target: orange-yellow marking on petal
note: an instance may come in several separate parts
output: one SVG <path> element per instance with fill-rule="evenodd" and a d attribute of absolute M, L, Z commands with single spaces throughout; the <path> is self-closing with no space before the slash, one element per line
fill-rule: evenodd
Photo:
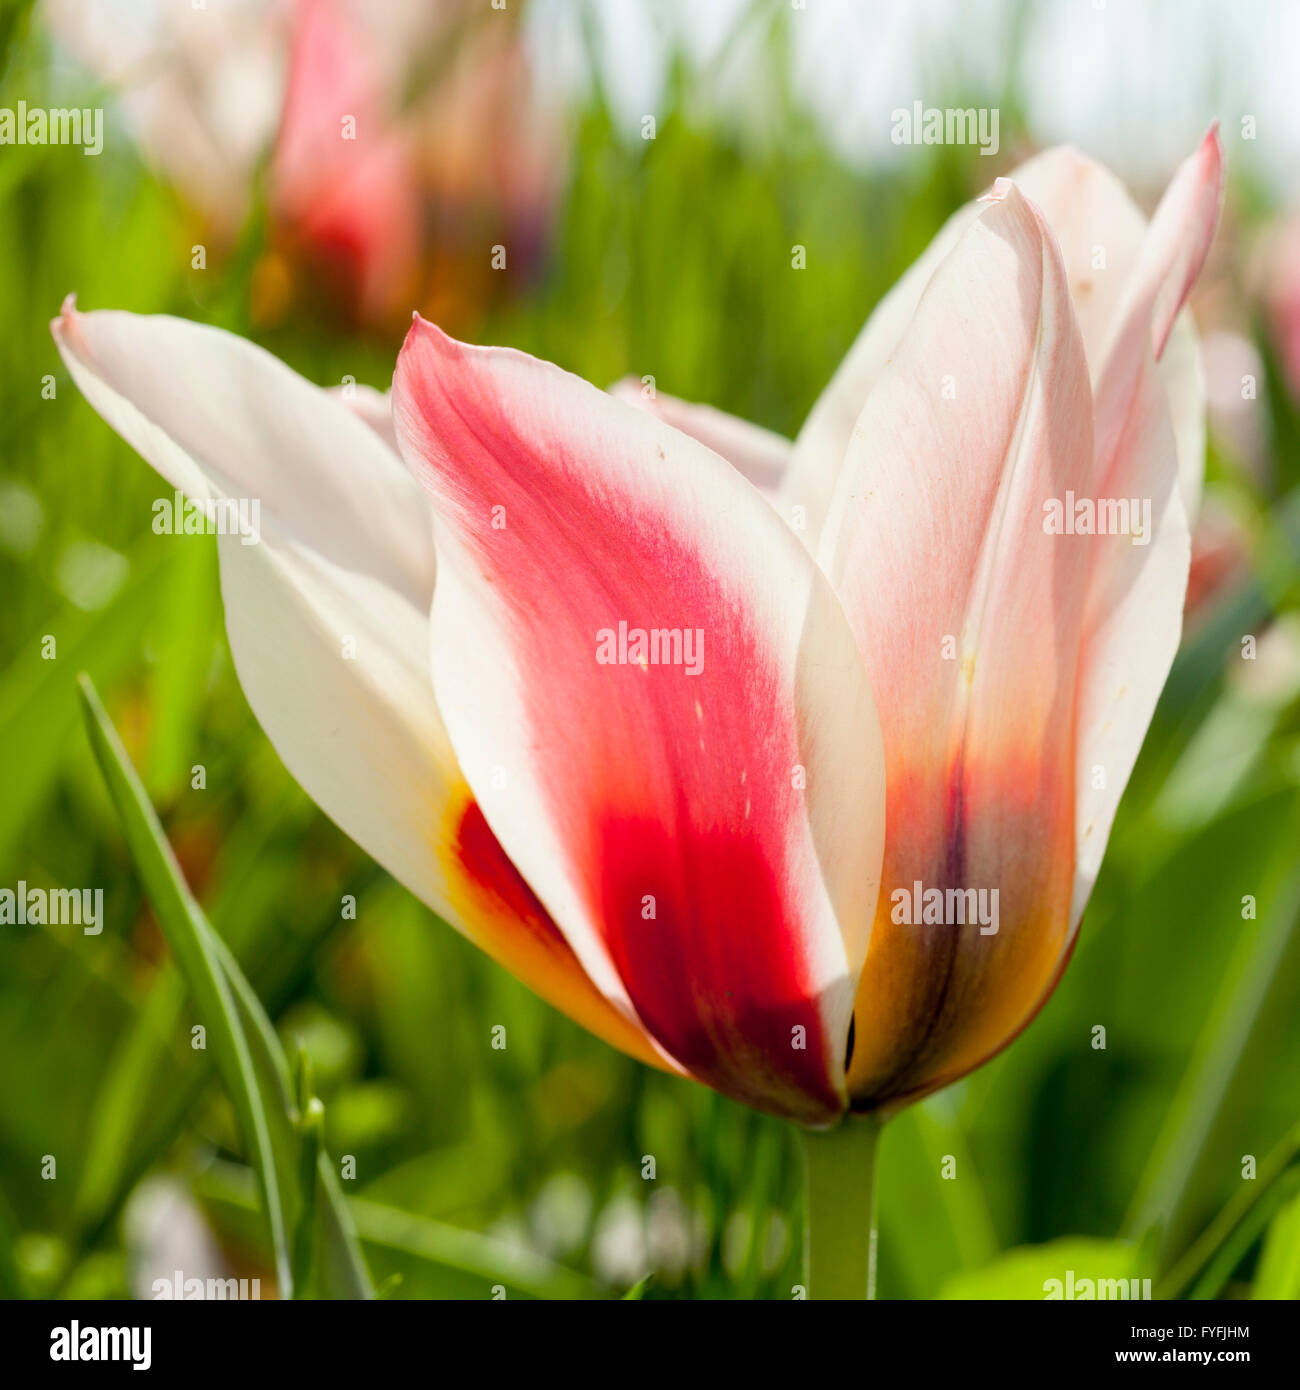
<path fill-rule="evenodd" d="M 1035 805 L 1033 790 L 1042 778 L 1060 776 L 1036 758 L 1007 754 L 995 769 L 985 762 L 963 771 L 961 805 L 951 839 L 936 840 L 927 806 L 937 792 L 931 778 L 902 767 L 890 768 L 892 822 L 875 922 L 856 998 L 854 1042 L 847 1083 L 856 1108 L 891 1107 L 941 1088 L 996 1054 L 1027 1025 L 1050 992 L 1067 956 L 1070 933 L 1069 906 L 1073 871 L 1072 776 L 1067 771 L 1053 804 L 1055 825 L 1043 824 L 1043 804 Z M 895 922 L 893 893 L 920 881 L 924 888 L 999 890 L 997 933 L 982 935 L 979 924 Z M 1023 847 L 1019 856 L 1007 857 L 1007 844 Z"/>
<path fill-rule="evenodd" d="M 449 901 L 478 946 L 538 995 L 603 1040 L 639 1060 L 669 1072 L 677 1070 L 637 1027 L 599 992 L 539 900 L 500 845 L 467 787 L 448 801 L 443 857 L 447 872 Z"/>

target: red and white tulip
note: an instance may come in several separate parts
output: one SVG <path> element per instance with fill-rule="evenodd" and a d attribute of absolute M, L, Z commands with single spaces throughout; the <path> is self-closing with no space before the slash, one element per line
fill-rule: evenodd
<path fill-rule="evenodd" d="M 261 543 L 220 537 L 221 577 L 232 654 L 249 701 L 288 768 L 326 812 L 408 888 L 545 998 L 617 1047 L 759 1108 L 819 1127 L 854 1109 L 887 1112 L 964 1074 L 1006 1046 L 1045 1001 L 1067 961 L 1117 807 L 1178 643 L 1202 453 L 1199 366 L 1184 303 L 1213 235 L 1220 195 L 1220 150 L 1213 132 L 1177 173 L 1149 226 L 1110 173 L 1069 149 L 1044 153 L 957 215 L 876 311 L 793 445 L 704 408 L 607 392 L 517 351 L 464 346 L 417 318 L 397 362 L 390 408 L 370 428 L 361 414 L 242 339 L 175 319 L 64 310 L 52 329 L 86 399 L 173 485 L 196 497 L 260 498 Z M 1123 534 L 1056 534 L 1044 524 L 1044 503 L 1066 497 L 1148 501 L 1147 544 Z M 915 887 L 999 892 L 998 927 L 897 921 L 896 904 Z M 601 633 L 703 634 L 695 664 L 654 661 L 635 640 L 600 660 Z"/>

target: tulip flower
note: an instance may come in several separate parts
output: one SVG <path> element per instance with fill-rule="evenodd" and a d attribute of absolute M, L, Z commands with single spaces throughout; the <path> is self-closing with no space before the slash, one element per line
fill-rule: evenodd
<path fill-rule="evenodd" d="M 267 177 L 273 242 L 284 264 L 301 266 L 300 289 L 332 288 L 336 302 L 361 323 L 376 326 L 402 322 L 414 303 L 466 318 L 505 289 L 508 279 L 492 268 L 491 247 L 505 247 L 516 279 L 536 266 L 562 164 L 555 112 L 539 101 L 516 10 L 495 11 L 460 0 L 403 0 L 386 7 L 384 25 L 348 0 L 298 0 L 293 8 L 284 100 Z"/>
<path fill-rule="evenodd" d="M 497 12 L 472 0 L 387 0 L 382 23 L 358 0 L 233 0 L 227 5 L 122 5 L 113 0 L 44 0 L 43 15 L 53 35 L 120 97 L 128 126 L 148 161 L 175 187 L 197 218 L 195 233 L 212 257 L 229 251 L 247 227 L 264 173 L 269 250 L 259 261 L 252 294 L 254 311 L 263 323 L 283 317 L 297 290 L 310 290 L 313 308 L 323 302 L 371 329 L 401 323 L 414 304 L 466 319 L 521 276 L 504 277 L 491 268 L 490 247 L 507 246 L 511 270 L 524 273 L 538 264 L 563 167 L 558 110 L 541 96 L 521 34 L 519 6 Z"/>
<path fill-rule="evenodd" d="M 237 337 L 177 320 L 65 309 L 52 328 L 72 376 L 93 407 L 174 486 L 199 499 L 261 498 L 261 539 L 220 535 L 221 582 L 232 654 L 248 700 L 291 773 L 330 816 L 410 890 L 550 1002 L 631 1055 L 800 1124 L 809 1137 L 810 1280 L 817 1296 L 869 1291 L 872 1153 L 881 1118 L 970 1072 L 1005 1046 L 1039 1010 L 1065 967 L 1115 813 L 1179 639 L 1202 430 L 1195 339 L 1181 309 L 1208 250 L 1220 203 L 1220 150 L 1213 131 L 1173 179 L 1149 225 L 1109 173 L 1070 149 L 1044 153 L 956 216 L 873 315 L 794 445 L 704 407 L 609 393 L 519 351 L 464 346 L 417 316 L 398 358 L 391 397 L 344 402 Z"/>
<path fill-rule="evenodd" d="M 270 170 L 270 202 L 277 240 L 290 255 L 316 269 L 313 282 L 332 286 L 363 322 L 381 321 L 388 307 L 414 294 L 420 254 L 416 147 L 409 131 L 401 129 L 388 108 L 395 79 L 381 60 L 375 36 L 335 0 L 311 0 L 296 6 L 283 105 Z"/>

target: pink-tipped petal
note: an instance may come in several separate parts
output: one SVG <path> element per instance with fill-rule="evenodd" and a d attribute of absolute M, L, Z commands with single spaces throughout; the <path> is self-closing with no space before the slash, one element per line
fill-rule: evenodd
<path fill-rule="evenodd" d="M 1175 325 L 1213 237 L 1222 190 L 1222 165 L 1216 130 L 1211 130 L 1196 152 L 1178 170 L 1156 212 L 1125 291 L 1096 385 L 1096 493 L 1100 502 L 1146 514 L 1145 536 L 1110 533 L 1096 537 L 1088 597 L 1085 655 L 1080 684 L 1078 854 L 1071 918 L 1077 926 L 1099 870 L 1114 816 L 1178 646 L 1190 560 L 1189 522 L 1180 481 L 1179 427 L 1169 409 L 1172 398 L 1180 413 L 1184 448 L 1195 399 L 1166 389 L 1155 358 L 1191 352 Z"/>
<path fill-rule="evenodd" d="M 1124 295 L 1144 242 L 1146 221 L 1118 179 L 1105 167 L 1069 146 L 1049 148 L 1025 162 L 985 196 L 963 206 L 947 220 L 925 251 L 878 304 L 801 429 L 777 499 L 778 511 L 798 528 L 814 550 L 855 423 L 872 388 L 900 340 L 932 275 L 987 203 L 998 198 L 998 185 L 1011 182 L 1038 207 L 1058 240 L 1094 384 Z M 1187 501 L 1198 499 L 1204 448 L 1196 423 L 1203 414 L 1203 391 L 1198 395 L 1199 367 L 1186 342 L 1165 375 L 1172 401 L 1185 403 L 1175 412 Z"/>
<path fill-rule="evenodd" d="M 1133 291 L 1134 276 L 1147 241 L 1147 222 L 1121 183 L 1107 168 L 1069 146 L 1043 151 L 1022 165 L 1014 176 L 1018 187 L 1037 205 L 1058 239 L 1096 390 L 1116 326 Z M 1187 514 L 1194 518 L 1201 496 L 1205 458 L 1204 383 L 1197 337 L 1189 312 L 1184 310 L 1174 321 L 1158 367 L 1169 403 L 1177 445 L 1180 489 Z"/>
<path fill-rule="evenodd" d="M 1223 196 L 1222 154 L 1216 125 L 1209 130 L 1195 153 L 1181 164 L 1151 220 L 1112 339 L 1112 352 L 1117 350 L 1127 331 L 1122 314 L 1149 322 L 1150 345 L 1157 360 L 1161 357 L 1175 320 L 1204 264 L 1216 229 Z"/>
<path fill-rule="evenodd" d="M 876 693 L 886 752 L 887 842 L 877 917 L 859 988 L 849 1086 L 856 1106 L 893 1105 L 949 1082 L 1000 1049 L 1030 1017 L 1058 973 L 1067 938 L 1073 856 L 1075 679 L 1088 569 L 1088 538 L 1053 533 L 1047 503 L 1088 493 L 1092 466 L 1091 403 L 1085 355 L 1057 244 L 1031 203 L 1014 188 L 985 208 L 935 274 L 892 361 L 880 378 L 855 429 L 823 539 L 821 560 L 845 603 Z M 963 923 L 931 920 L 925 894 L 936 889 L 954 917 L 960 892 Z"/>
<path fill-rule="evenodd" d="M 757 1107 L 818 1124 L 844 1107 L 843 1061 L 853 993 L 874 906 L 883 831 L 880 735 L 865 674 L 843 613 L 822 574 L 757 492 L 700 443 L 557 368 L 513 351 L 464 347 L 418 318 L 403 347 L 394 381 L 395 420 L 403 456 L 434 498 L 441 570 L 433 607 L 433 680 L 455 749 L 488 822 L 600 988 L 696 1077 Z"/>

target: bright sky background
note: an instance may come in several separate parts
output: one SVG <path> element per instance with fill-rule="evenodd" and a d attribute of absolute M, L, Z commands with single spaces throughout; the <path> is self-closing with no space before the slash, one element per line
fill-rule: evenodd
<path fill-rule="evenodd" d="M 1283 202 L 1300 202 L 1300 0 L 1031 0 L 1021 78 L 1039 143 L 1074 142 L 1135 182 L 1161 182 L 1216 116 L 1221 120 L 1229 160 L 1241 159 L 1261 168 Z M 791 15 L 797 84 L 838 148 L 855 163 L 899 159 L 907 150 L 890 143 L 891 111 L 920 100 L 931 106 L 946 104 L 955 74 L 964 79 L 965 104 L 994 105 L 1004 77 L 1015 0 L 809 0 Z M 599 60 L 617 112 L 632 127 L 657 106 L 670 34 L 678 33 L 701 62 L 715 58 L 746 0 L 596 0 Z M 578 17 L 584 0 L 535 0 L 529 24 L 542 69 L 561 81 L 577 80 L 583 53 Z M 719 78 L 719 100 L 761 116 L 762 70 L 743 41 Z M 1243 114 L 1256 116 L 1258 135 L 1253 147 L 1240 140 Z M 765 0 L 773 8 L 787 9 L 792 0 Z"/>

